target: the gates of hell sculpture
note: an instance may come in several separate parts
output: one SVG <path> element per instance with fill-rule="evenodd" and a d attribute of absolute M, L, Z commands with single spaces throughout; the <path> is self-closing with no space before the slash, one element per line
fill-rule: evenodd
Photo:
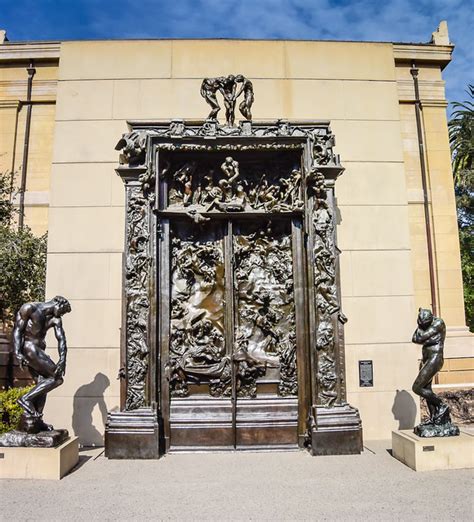
<path fill-rule="evenodd" d="M 235 127 L 219 125 L 216 120 L 196 121 L 129 121 L 130 132 L 120 140 L 121 164 L 117 170 L 126 187 L 126 243 L 124 252 L 121 411 L 109 413 L 106 431 L 106 454 L 112 458 L 153 458 L 169 451 L 197 449 L 242 449 L 307 447 L 314 455 L 356 453 L 362 450 L 362 433 L 359 412 L 346 403 L 343 330 L 346 319 L 341 310 L 334 188 L 336 178 L 344 171 L 333 149 L 334 141 L 328 122 L 244 121 Z"/>

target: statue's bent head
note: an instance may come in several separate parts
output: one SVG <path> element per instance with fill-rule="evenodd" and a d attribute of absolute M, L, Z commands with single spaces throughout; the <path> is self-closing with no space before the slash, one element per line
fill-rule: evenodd
<path fill-rule="evenodd" d="M 54 309 L 54 313 L 55 317 L 60 317 L 65 314 L 71 312 L 71 306 L 68 300 L 65 298 L 61 296 L 56 296 L 51 300 L 55 303 Z"/>
<path fill-rule="evenodd" d="M 426 328 L 427 327 L 432 323 L 433 319 L 433 315 L 431 311 L 427 309 L 419 308 L 419 312 L 417 321 L 419 326 L 422 327 Z"/>

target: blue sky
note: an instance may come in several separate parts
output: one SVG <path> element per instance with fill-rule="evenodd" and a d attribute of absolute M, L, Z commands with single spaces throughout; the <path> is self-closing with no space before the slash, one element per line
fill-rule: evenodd
<path fill-rule="evenodd" d="M 441 20 L 447 19 L 451 41 L 456 45 L 453 61 L 446 70 L 447 96 L 449 101 L 466 99 L 465 90 L 468 83 L 474 83 L 474 37 L 474 0 L 238 0 L 0 0 L 0 28 L 6 29 L 10 41 L 37 40 L 151 38 L 174 38 L 325 39 L 375 41 L 427 42 Z"/>

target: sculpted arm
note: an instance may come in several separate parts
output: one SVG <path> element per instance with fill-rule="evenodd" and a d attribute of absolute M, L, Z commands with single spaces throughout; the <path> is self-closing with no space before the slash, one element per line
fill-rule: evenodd
<path fill-rule="evenodd" d="M 434 324 L 425 330 L 418 328 L 417 329 L 414 333 L 412 340 L 413 343 L 415 343 L 419 344 L 424 343 L 430 339 L 432 337 L 438 334 L 439 333 L 439 329 L 438 325 Z"/>
<path fill-rule="evenodd" d="M 235 98 L 238 98 L 244 89 L 244 83 L 242 83 L 242 84 L 238 90 L 237 91 L 235 95 Z"/>
<path fill-rule="evenodd" d="M 208 94 L 208 90 L 206 82 L 206 80 L 203 80 L 200 91 L 202 97 L 206 98 Z"/>
<path fill-rule="evenodd" d="M 61 318 L 56 318 L 54 324 L 55 336 L 58 342 L 58 347 L 59 359 L 56 372 L 59 376 L 63 376 L 65 373 L 67 348 L 66 339 L 63 327 Z"/>
<path fill-rule="evenodd" d="M 14 352 L 17 359 L 19 361 L 20 367 L 23 367 L 27 362 L 25 358 L 22 353 L 24 345 L 24 336 L 26 328 L 27 323 L 29 319 L 32 309 L 30 305 L 23 305 L 18 312 L 16 316 L 15 325 L 13 332 L 13 336 Z"/>

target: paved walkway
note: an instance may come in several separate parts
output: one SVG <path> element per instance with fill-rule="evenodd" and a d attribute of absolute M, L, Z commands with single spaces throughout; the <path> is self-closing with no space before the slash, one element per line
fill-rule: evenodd
<path fill-rule="evenodd" d="M 100 450 L 82 451 L 80 465 L 61 481 L 46 481 L 0 480 L 1 519 L 7 521 L 36 520 L 86 521 L 95 520 L 271 520 L 426 521 L 473 521 L 473 471 L 466 470 L 416 473 L 391 457 L 387 450 L 391 443 L 369 442 L 361 456 L 311 457 L 305 452 L 175 454 L 156 461 L 109 461 L 101 455 Z"/>

